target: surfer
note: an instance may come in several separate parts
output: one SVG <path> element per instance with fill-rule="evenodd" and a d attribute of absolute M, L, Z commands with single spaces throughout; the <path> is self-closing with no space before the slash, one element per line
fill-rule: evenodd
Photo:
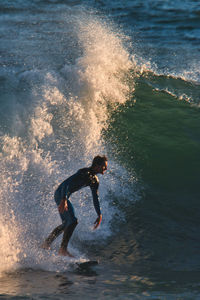
<path fill-rule="evenodd" d="M 62 224 L 56 227 L 50 234 L 41 246 L 45 249 L 49 249 L 52 242 L 63 232 L 63 236 L 59 252 L 60 255 L 73 257 L 67 249 L 69 241 L 78 223 L 77 219 L 75 216 L 74 209 L 69 199 L 70 195 L 84 187 L 89 186 L 91 190 L 92 194 L 94 207 L 98 216 L 94 224 L 94 229 L 96 229 L 100 224 L 102 220 L 102 216 L 99 203 L 99 199 L 98 192 L 99 182 L 97 174 L 103 174 L 107 169 L 107 157 L 98 155 L 93 159 L 91 167 L 78 170 L 75 174 L 71 176 L 61 183 L 56 190 L 54 196 L 55 201 L 58 207 L 58 209 L 62 222 Z"/>

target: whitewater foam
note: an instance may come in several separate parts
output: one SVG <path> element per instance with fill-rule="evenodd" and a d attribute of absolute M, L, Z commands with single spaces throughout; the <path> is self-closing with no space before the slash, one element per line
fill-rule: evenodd
<path fill-rule="evenodd" d="M 120 38 L 104 23 L 91 16 L 89 17 L 82 15 L 74 19 L 77 23 L 73 25 L 77 32 L 81 56 L 73 60 L 75 63 L 66 63 L 60 68 L 52 69 L 51 65 L 44 70 L 39 68 L 19 73 L 18 80 L 14 82 L 12 91 L 15 95 L 12 102 L 16 105 L 9 107 L 8 114 L 12 113 L 14 117 L 10 125 L 9 133 L 3 133 L 1 140 L 1 189 L 0 204 L 2 215 L 0 220 L 1 230 L 0 254 L 5 263 L 0 267 L 0 271 L 8 270 L 18 265 L 23 266 L 44 266 L 50 270 L 55 263 L 54 259 L 46 259 L 43 253 L 39 249 L 39 245 L 46 236 L 60 221 L 53 199 L 53 193 L 59 183 L 79 168 L 90 164 L 94 155 L 107 152 L 102 133 L 106 130 L 109 123 L 110 112 L 126 102 L 134 88 L 134 83 L 131 79 L 134 75 L 128 72 L 133 68 L 133 63 Z M 92 229 L 96 217 L 91 198 L 90 192 L 87 188 L 72 196 L 72 201 L 77 212 L 81 225 L 74 235 L 71 246 L 81 259 L 82 255 L 77 249 L 79 241 L 103 238 L 111 234 L 110 223 L 117 209 L 110 206 L 111 198 L 110 193 L 118 191 L 120 193 L 122 189 L 114 173 L 110 172 L 101 179 L 100 191 L 103 220 L 102 225 L 95 233 Z M 123 177 L 126 181 L 126 172 L 109 157 L 109 165 L 119 173 L 123 173 Z M 73 53 L 73 49 L 69 48 L 65 50 Z M 59 239 L 52 248 L 56 249 Z"/>

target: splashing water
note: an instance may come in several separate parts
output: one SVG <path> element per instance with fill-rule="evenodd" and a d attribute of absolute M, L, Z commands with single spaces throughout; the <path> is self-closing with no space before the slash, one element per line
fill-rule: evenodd
<path fill-rule="evenodd" d="M 41 265 L 47 263 L 44 253 L 38 247 L 42 240 L 60 221 L 53 199 L 54 190 L 59 183 L 74 172 L 80 167 L 90 163 L 93 156 L 99 153 L 107 153 L 102 136 L 102 131 L 107 129 L 110 111 L 119 105 L 126 102 L 130 93 L 134 87 L 130 85 L 129 71 L 134 65 L 120 38 L 106 25 L 90 16 L 90 18 L 82 16 L 74 26 L 77 30 L 78 44 L 80 48 L 81 56 L 74 58 L 75 64 L 66 63 L 59 69 L 52 70 L 50 65 L 48 70 L 34 69 L 20 73 L 14 90 L 15 98 L 15 105 L 10 105 L 8 113 L 13 115 L 11 124 L 7 126 L 9 133 L 2 132 L 0 157 L 1 165 L 1 188 L 0 205 L 2 213 L 0 219 L 0 254 L 5 264 L 1 264 L 0 271 L 5 271 L 19 265 Z M 78 216 L 82 225 L 79 231 L 75 233 L 75 239 L 106 237 L 109 233 L 109 224 L 115 211 L 114 207 L 109 209 L 109 201 L 108 192 L 117 189 L 118 183 L 110 172 L 110 185 L 102 178 L 104 189 L 100 186 L 100 193 L 102 200 L 102 209 L 105 213 L 104 227 L 92 234 L 91 229 L 95 216 L 92 204 L 88 201 L 91 197 L 87 189 L 73 196 L 73 203 L 79 214 Z M 118 171 L 118 166 L 111 160 L 110 165 Z M 24 94 L 22 90 L 29 85 L 29 93 L 26 88 Z M 73 49 L 66 49 L 67 52 Z"/>

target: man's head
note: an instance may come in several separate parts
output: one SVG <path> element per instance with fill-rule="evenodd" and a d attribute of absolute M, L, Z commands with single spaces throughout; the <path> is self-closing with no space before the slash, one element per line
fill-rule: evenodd
<path fill-rule="evenodd" d="M 107 169 L 108 160 L 106 156 L 102 156 L 98 155 L 99 156 L 94 157 L 92 164 L 92 168 L 96 174 L 98 173 L 103 174 L 104 174 L 104 173 Z"/>

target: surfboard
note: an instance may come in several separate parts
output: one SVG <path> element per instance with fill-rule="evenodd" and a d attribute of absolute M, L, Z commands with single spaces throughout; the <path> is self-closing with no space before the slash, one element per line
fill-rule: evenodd
<path fill-rule="evenodd" d="M 80 262 L 76 262 L 76 265 L 81 269 L 87 269 L 93 266 L 95 266 L 99 264 L 99 262 L 95 260 L 87 260 L 89 261 L 78 263 Z"/>

